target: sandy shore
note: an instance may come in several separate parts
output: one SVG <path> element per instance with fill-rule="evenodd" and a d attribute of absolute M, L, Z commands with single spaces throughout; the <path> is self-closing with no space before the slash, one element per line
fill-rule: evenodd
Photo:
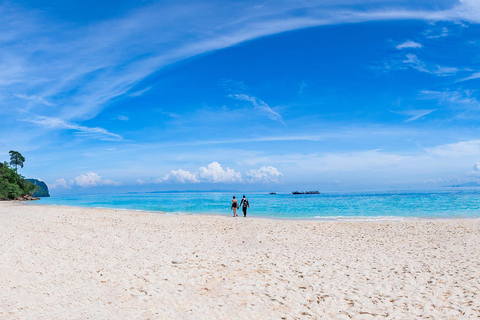
<path fill-rule="evenodd" d="M 0 206 L 0 286 L 0 319 L 306 319 L 477 319 L 480 315 L 480 220 L 451 220 L 372 222 L 294 221 L 206 216 L 174 216 L 141 212 L 31 205 L 14 202 L 2 202 Z"/>

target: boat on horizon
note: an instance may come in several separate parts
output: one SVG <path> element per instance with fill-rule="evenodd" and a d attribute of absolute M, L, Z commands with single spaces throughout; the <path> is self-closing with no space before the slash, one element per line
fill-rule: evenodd
<path fill-rule="evenodd" d="M 276 192 L 271 192 L 268 194 L 272 195 L 276 195 Z"/>
<path fill-rule="evenodd" d="M 320 194 L 320 192 L 318 191 L 301 191 L 303 192 L 297 191 L 293 191 L 292 194 Z"/>

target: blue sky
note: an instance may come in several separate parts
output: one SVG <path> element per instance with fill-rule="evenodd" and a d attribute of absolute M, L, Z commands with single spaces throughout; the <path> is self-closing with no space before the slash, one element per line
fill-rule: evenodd
<path fill-rule="evenodd" d="M 452 1 L 345 1 L 132 1 L 86 1 L 75 3 L 60 1 L 28 1 L 4 2 L 0 7 L 2 24 L 0 60 L 0 155 L 8 161 L 8 150 L 19 150 L 27 159 L 21 174 L 45 180 L 54 194 L 154 190 L 275 190 L 314 189 L 325 190 L 396 187 L 431 187 L 478 180 L 480 176 L 480 93 L 480 3 L 474 0 Z"/>

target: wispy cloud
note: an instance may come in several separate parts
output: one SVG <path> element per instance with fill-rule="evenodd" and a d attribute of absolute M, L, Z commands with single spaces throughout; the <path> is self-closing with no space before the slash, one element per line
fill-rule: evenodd
<path fill-rule="evenodd" d="M 424 90 L 420 92 L 420 98 L 422 99 L 435 100 L 444 105 L 454 106 L 459 107 L 462 109 L 475 110 L 480 110 L 480 103 L 474 95 L 474 91 L 470 90 L 442 91 L 438 91 Z"/>
<path fill-rule="evenodd" d="M 147 87 L 147 88 L 137 91 L 135 91 L 131 93 L 128 94 L 129 97 L 135 97 L 142 96 L 145 92 L 149 91 L 152 87 Z"/>
<path fill-rule="evenodd" d="M 44 98 L 33 95 L 34 96 L 30 96 L 23 94 L 14 94 L 14 96 L 25 101 L 29 101 L 34 103 L 43 104 L 49 106 L 54 106 L 54 104 L 45 100 Z"/>
<path fill-rule="evenodd" d="M 155 108 L 157 109 L 153 109 L 157 112 L 161 114 L 166 115 L 171 118 L 180 118 L 180 115 L 175 113 L 170 112 L 166 112 L 161 109 L 163 108 Z"/>
<path fill-rule="evenodd" d="M 457 81 L 460 82 L 471 80 L 478 79 L 480 78 L 480 72 L 474 72 L 474 73 L 467 77 L 459 80 Z"/>
<path fill-rule="evenodd" d="M 222 79 L 219 83 L 220 87 L 227 92 L 231 94 L 241 94 L 249 91 L 250 89 L 248 85 L 241 81 L 237 81 L 232 79 Z"/>
<path fill-rule="evenodd" d="M 147 184 L 145 183 L 147 182 L 141 179 L 136 179 L 136 184 L 141 185 Z"/>
<path fill-rule="evenodd" d="M 253 96 L 252 96 L 245 94 L 231 94 L 233 95 L 229 95 L 229 97 L 239 100 L 247 101 L 252 103 L 255 109 L 257 109 L 263 112 L 272 120 L 282 123 L 285 127 L 286 125 L 283 120 L 281 115 L 277 112 L 273 110 L 270 106 L 263 101 Z"/>
<path fill-rule="evenodd" d="M 456 74 L 460 70 L 455 67 L 448 67 L 437 65 L 433 66 L 429 65 L 422 61 L 414 54 L 407 54 L 404 60 L 402 61 L 404 65 L 408 66 L 421 72 L 432 74 L 439 76 L 451 76 Z"/>
<path fill-rule="evenodd" d="M 299 87 L 299 91 L 298 93 L 300 97 L 303 97 L 304 91 L 307 86 L 307 83 L 306 82 L 302 80 Z"/>
<path fill-rule="evenodd" d="M 102 140 L 117 141 L 123 140 L 122 136 L 112 133 L 107 130 L 103 128 L 97 127 L 88 127 L 65 121 L 61 119 L 57 118 L 41 116 L 36 116 L 36 117 L 25 119 L 19 120 L 21 121 L 33 123 L 44 127 L 56 129 L 61 129 L 74 130 L 79 134 L 86 137 L 98 139 Z"/>
<path fill-rule="evenodd" d="M 425 63 L 424 63 L 414 54 L 407 54 L 405 59 L 402 61 L 404 64 L 409 66 L 421 72 L 432 73 L 426 68 Z"/>
<path fill-rule="evenodd" d="M 426 109 L 424 110 L 415 110 L 395 111 L 390 111 L 393 113 L 408 116 L 409 118 L 403 122 L 412 122 L 417 120 L 437 110 L 435 109 Z"/>
<path fill-rule="evenodd" d="M 449 31 L 447 27 L 442 27 L 440 28 L 432 29 L 428 29 L 422 34 L 427 38 L 432 39 L 446 37 L 449 35 Z"/>

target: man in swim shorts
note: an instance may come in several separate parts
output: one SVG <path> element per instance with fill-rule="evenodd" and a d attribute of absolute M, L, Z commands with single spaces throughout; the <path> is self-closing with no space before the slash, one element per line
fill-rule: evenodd
<path fill-rule="evenodd" d="M 247 207 L 249 207 L 249 202 L 247 198 L 246 198 L 244 194 L 243 196 L 243 200 L 242 198 L 240 205 L 242 208 L 244 215 L 244 217 L 246 217 L 247 211 Z"/>

